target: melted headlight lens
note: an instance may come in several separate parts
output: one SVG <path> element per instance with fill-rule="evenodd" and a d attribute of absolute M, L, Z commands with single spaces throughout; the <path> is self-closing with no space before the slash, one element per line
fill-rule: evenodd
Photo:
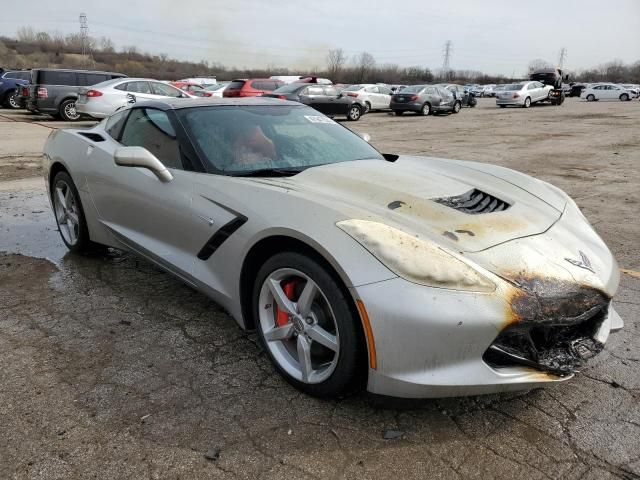
<path fill-rule="evenodd" d="M 402 278 L 422 285 L 443 288 L 481 292 L 493 292 L 496 287 L 494 283 L 464 261 L 436 245 L 423 241 L 416 237 L 393 227 L 377 222 L 353 219 L 339 222 L 335 225 L 352 237 L 388 268 Z"/>

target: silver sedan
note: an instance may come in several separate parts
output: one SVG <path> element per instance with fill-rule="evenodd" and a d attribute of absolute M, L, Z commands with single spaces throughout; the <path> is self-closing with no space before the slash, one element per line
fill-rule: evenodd
<path fill-rule="evenodd" d="M 504 88 L 496 92 L 496 104 L 502 108 L 510 105 L 528 108 L 535 103 L 549 100 L 549 93 L 553 88 L 536 81 L 523 82 L 505 85 Z"/>
<path fill-rule="evenodd" d="M 567 194 L 549 184 L 508 169 L 481 163 L 379 153 L 359 136 L 307 106 L 274 98 L 143 101 L 114 115 L 89 130 L 54 130 L 44 148 L 46 184 L 62 239 L 72 252 L 103 249 L 107 246 L 137 253 L 218 302 L 246 329 L 256 329 L 269 359 L 288 382 L 311 395 L 334 396 L 364 387 L 373 393 L 404 397 L 437 397 L 525 389 L 566 381 L 588 359 L 602 350 L 610 333 L 624 326 L 611 301 L 620 282 L 616 260 Z"/>

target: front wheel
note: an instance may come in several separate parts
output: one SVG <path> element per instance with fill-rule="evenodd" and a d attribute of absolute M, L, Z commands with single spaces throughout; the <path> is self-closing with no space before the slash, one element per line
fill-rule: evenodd
<path fill-rule="evenodd" d="M 620 97 L 619 97 L 621 101 L 629 101 L 630 98 L 628 94 L 624 93 L 625 94 L 620 95 Z"/>
<path fill-rule="evenodd" d="M 365 103 L 364 114 L 369 113 L 371 110 L 371 105 L 368 101 L 366 102 Z"/>
<path fill-rule="evenodd" d="M 76 187 L 72 179 L 68 173 L 62 171 L 57 173 L 53 180 L 51 192 L 54 214 L 58 228 L 60 234 L 64 243 L 71 252 L 78 253 L 86 253 L 91 250 L 93 245 L 90 240 L 86 220 L 79 195 Z"/>
<path fill-rule="evenodd" d="M 62 120 L 69 121 L 74 122 L 72 121 L 77 121 L 80 119 L 80 115 L 77 111 L 76 106 L 76 101 L 72 99 L 67 99 L 60 104 L 59 114 Z"/>
<path fill-rule="evenodd" d="M 587 94 L 586 100 L 590 102 L 596 101 L 595 100 L 595 96 L 593 94 L 589 94 L 588 96 Z"/>
<path fill-rule="evenodd" d="M 366 361 L 364 340 L 359 327 L 359 320 L 353 313 L 347 298 L 330 273 L 319 263 L 309 256 L 295 252 L 282 252 L 268 259 L 258 272 L 253 292 L 253 312 L 258 333 L 265 350 L 275 367 L 286 380 L 300 390 L 311 395 L 322 397 L 334 397 L 362 386 L 366 377 L 363 373 Z"/>
<path fill-rule="evenodd" d="M 17 90 L 11 90 L 5 95 L 5 99 L 4 106 L 7 108 L 13 109 L 17 109 L 21 108 L 17 100 Z"/>
<path fill-rule="evenodd" d="M 347 116 L 347 120 L 352 121 L 358 121 L 360 118 L 362 114 L 362 110 L 360 106 L 356 105 L 352 105 L 349 110 Z"/>

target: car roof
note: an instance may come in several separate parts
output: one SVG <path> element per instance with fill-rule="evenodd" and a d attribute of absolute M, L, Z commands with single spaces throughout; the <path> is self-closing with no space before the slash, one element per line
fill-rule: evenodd
<path fill-rule="evenodd" d="M 118 72 L 100 71 L 89 70 L 79 69 L 66 69 L 46 68 L 38 68 L 31 71 L 54 71 L 67 72 L 90 73 L 97 73 L 102 74 L 117 75 L 122 77 L 126 77 L 126 75 Z"/>
<path fill-rule="evenodd" d="M 207 97 L 205 98 L 169 98 L 160 100 L 138 101 L 133 108 L 140 107 L 145 107 L 156 108 L 162 110 L 176 110 L 190 108 L 218 106 L 280 106 L 284 105 L 289 106 L 304 106 L 298 102 L 276 99 L 278 98 L 264 97 L 228 98 Z"/>

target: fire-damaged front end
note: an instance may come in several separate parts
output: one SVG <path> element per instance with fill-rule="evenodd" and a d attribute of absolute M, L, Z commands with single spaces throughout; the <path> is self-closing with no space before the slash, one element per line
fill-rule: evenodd
<path fill-rule="evenodd" d="M 355 288 L 367 306 L 376 340 L 380 339 L 377 368 L 369 373 L 369 391 L 407 397 L 432 397 L 466 395 L 525 389 L 564 381 L 580 370 L 586 361 L 602 350 L 610 332 L 621 329 L 624 323 L 614 310 L 612 300 L 619 284 L 619 269 L 611 253 L 580 212 L 574 202 L 567 198 L 556 221 L 541 233 L 517 237 L 485 248 L 459 250 L 454 254 L 474 267 L 477 273 L 496 286 L 492 291 L 459 291 L 458 287 L 438 288 L 419 286 L 400 278 Z M 489 220 L 490 215 L 504 215 L 502 210 L 474 220 L 453 231 L 459 240 L 449 239 L 448 251 L 472 234 L 491 235 L 491 228 L 507 228 L 504 224 Z M 483 223 L 497 226 L 482 229 Z"/>

